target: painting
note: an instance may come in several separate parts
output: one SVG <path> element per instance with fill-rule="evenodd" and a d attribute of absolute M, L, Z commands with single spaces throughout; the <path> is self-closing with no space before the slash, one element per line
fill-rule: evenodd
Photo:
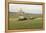
<path fill-rule="evenodd" d="M 23 2 L 19 1 L 20 2 L 16 1 L 18 2 L 9 2 L 8 5 L 8 15 L 7 13 L 8 17 L 7 22 L 8 20 L 6 27 L 7 25 L 8 30 L 17 31 L 36 31 L 34 30 L 38 31 L 37 30 L 41 31 L 39 30 L 44 30 L 44 8 L 43 10 L 44 6 L 44 3 L 36 2 L 25 2 L 21 1 Z"/>

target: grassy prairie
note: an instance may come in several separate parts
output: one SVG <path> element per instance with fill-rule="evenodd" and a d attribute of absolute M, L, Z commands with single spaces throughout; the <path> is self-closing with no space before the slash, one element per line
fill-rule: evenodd
<path fill-rule="evenodd" d="M 9 13 L 9 23 L 8 21 L 9 25 L 8 23 L 8 29 L 12 30 L 19 29 L 42 29 L 43 27 L 42 16 L 39 14 L 25 14 L 26 16 L 24 17 L 31 18 L 29 17 L 34 17 L 35 19 L 28 19 L 23 21 L 19 21 L 18 19 L 18 15 L 17 17 L 15 13 Z M 36 17 L 37 18 L 35 18 L 35 17 Z"/>

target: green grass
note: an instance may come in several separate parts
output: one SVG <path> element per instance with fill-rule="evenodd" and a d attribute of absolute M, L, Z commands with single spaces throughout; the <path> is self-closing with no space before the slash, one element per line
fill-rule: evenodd
<path fill-rule="evenodd" d="M 43 28 L 43 26 L 42 17 L 39 17 L 31 20 L 31 19 L 26 20 L 22 21 L 20 21 L 16 18 L 19 18 L 15 16 L 10 16 L 9 14 L 9 20 L 8 29 L 12 30 L 19 29 L 39 29 Z M 36 16 L 37 16 L 37 15 L 36 14 Z M 27 16 L 26 15 L 26 17 L 27 17 Z"/>

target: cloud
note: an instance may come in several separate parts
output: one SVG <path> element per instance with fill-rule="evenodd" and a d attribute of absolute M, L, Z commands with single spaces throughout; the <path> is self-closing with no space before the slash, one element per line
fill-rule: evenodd
<path fill-rule="evenodd" d="M 9 4 L 9 12 L 17 12 L 21 9 L 24 11 L 22 12 L 29 13 L 40 14 L 42 14 L 42 5 L 35 5 L 23 4 Z"/>

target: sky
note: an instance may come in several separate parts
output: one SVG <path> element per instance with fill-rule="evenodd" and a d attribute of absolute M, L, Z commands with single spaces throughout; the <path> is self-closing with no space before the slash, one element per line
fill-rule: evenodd
<path fill-rule="evenodd" d="M 35 5 L 23 4 L 9 4 L 9 12 L 19 12 L 20 8 L 21 10 L 22 8 L 23 12 L 28 13 L 38 14 L 42 14 L 42 5 Z"/>

